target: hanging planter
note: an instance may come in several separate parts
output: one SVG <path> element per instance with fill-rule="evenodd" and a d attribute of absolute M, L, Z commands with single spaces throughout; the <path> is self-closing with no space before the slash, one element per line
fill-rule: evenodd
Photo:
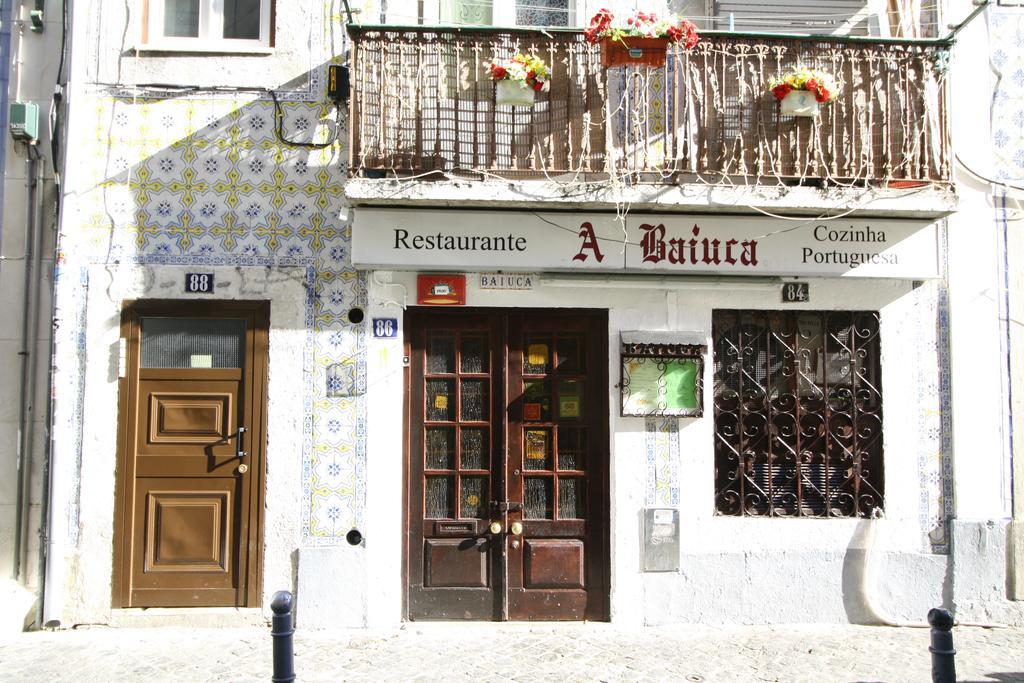
<path fill-rule="evenodd" d="M 496 104 L 500 106 L 532 106 L 535 98 L 535 91 L 528 87 L 525 82 L 508 79 L 496 81 Z"/>
<path fill-rule="evenodd" d="M 602 67 L 625 66 L 660 67 L 665 66 L 667 49 L 670 44 L 678 44 L 688 50 L 695 46 L 699 39 L 695 25 L 685 19 L 659 19 L 655 13 L 638 12 L 633 16 L 626 19 L 624 25 L 613 25 L 614 16 L 608 9 L 602 9 L 592 18 L 589 26 L 584 32 L 587 41 L 601 46 Z"/>
<path fill-rule="evenodd" d="M 534 102 L 536 92 L 549 90 L 550 84 L 550 71 L 544 62 L 534 55 L 526 56 L 518 54 L 513 59 L 491 64 L 489 68 L 491 78 L 496 82 L 495 101 L 497 105 L 512 106 L 531 106 Z"/>
<path fill-rule="evenodd" d="M 839 86 L 831 75 L 823 71 L 807 69 L 797 69 L 782 77 L 772 79 L 769 83 L 770 91 L 781 104 L 780 114 L 784 116 L 816 117 L 820 106 L 834 100 Z"/>
<path fill-rule="evenodd" d="M 819 110 L 819 103 L 811 92 L 803 90 L 793 90 L 786 94 L 781 101 L 781 115 L 786 116 L 817 117 Z"/>
<path fill-rule="evenodd" d="M 630 36 L 617 38 L 604 37 L 601 41 L 601 48 L 602 66 L 606 68 L 621 66 L 635 66 L 658 67 L 664 66 L 669 42 L 668 38 L 634 37 Z"/>

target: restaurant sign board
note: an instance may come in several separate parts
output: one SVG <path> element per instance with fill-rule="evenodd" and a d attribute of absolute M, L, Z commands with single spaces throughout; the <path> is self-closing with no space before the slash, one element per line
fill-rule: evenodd
<path fill-rule="evenodd" d="M 566 272 L 571 271 L 777 276 L 833 276 L 923 279 L 939 277 L 937 223 L 923 219 L 859 218 L 788 220 L 767 217 L 714 214 L 629 214 L 621 219 L 613 213 L 377 209 L 360 207 L 356 212 L 353 228 L 353 264 L 359 268 L 425 270 Z"/>

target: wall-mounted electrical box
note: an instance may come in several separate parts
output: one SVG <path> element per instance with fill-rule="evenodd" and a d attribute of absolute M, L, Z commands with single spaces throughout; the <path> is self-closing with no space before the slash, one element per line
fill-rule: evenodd
<path fill-rule="evenodd" d="M 347 101 L 349 97 L 350 83 L 350 74 L 348 66 L 336 65 L 328 65 L 328 72 L 327 95 L 334 102 Z"/>
<path fill-rule="evenodd" d="M 647 572 L 670 571 L 677 571 L 679 567 L 680 540 L 679 511 L 675 509 L 655 509 L 649 508 L 644 510 L 644 538 L 642 562 L 643 571 Z"/>
<path fill-rule="evenodd" d="M 38 142 L 39 136 L 39 109 L 37 104 L 32 102 L 14 102 L 10 104 L 9 119 L 9 126 L 13 139 L 34 143 Z"/>

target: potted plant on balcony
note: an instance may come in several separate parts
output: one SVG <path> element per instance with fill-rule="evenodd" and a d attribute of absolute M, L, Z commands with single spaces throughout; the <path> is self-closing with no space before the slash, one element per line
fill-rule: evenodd
<path fill-rule="evenodd" d="M 837 97 L 838 85 L 835 80 L 829 73 L 819 70 L 798 68 L 783 76 L 769 80 L 769 87 L 775 98 L 781 102 L 781 115 L 793 116 L 812 117 L 818 115 L 819 105 L 833 101 Z"/>
<path fill-rule="evenodd" d="M 615 16 L 608 9 L 601 9 L 592 18 L 589 26 L 584 32 L 588 42 L 601 45 L 602 63 L 605 68 L 626 65 L 657 67 L 665 65 L 667 49 L 670 43 L 680 44 L 687 50 L 692 49 L 699 40 L 697 29 L 691 21 L 674 17 L 660 18 L 654 13 L 639 12 L 625 19 L 624 24 L 614 24 Z"/>
<path fill-rule="evenodd" d="M 536 92 L 549 90 L 550 84 L 550 70 L 542 60 L 534 55 L 517 54 L 513 59 L 491 63 L 489 70 L 491 77 L 496 83 L 496 104 L 501 105 L 512 105 L 529 106 L 533 104 Z"/>

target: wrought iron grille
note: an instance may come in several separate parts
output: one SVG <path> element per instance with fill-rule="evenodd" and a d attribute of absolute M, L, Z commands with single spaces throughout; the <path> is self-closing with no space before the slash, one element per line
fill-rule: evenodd
<path fill-rule="evenodd" d="M 865 517 L 883 504 L 882 399 L 878 313 L 872 312 L 800 311 L 796 312 L 717 310 L 713 311 L 715 442 L 715 513 L 739 516 Z"/>
<path fill-rule="evenodd" d="M 692 52 L 670 47 L 665 67 L 603 69 L 598 46 L 588 44 L 579 31 L 410 27 L 351 27 L 354 48 L 350 135 L 351 173 L 423 176 L 437 171 L 451 176 L 588 180 L 614 179 L 664 183 L 727 182 L 730 177 L 759 178 L 762 182 L 821 183 L 949 182 L 950 170 L 945 101 L 942 85 L 947 48 L 908 43 L 707 34 Z M 782 116 L 767 81 L 799 65 L 829 71 L 841 82 L 839 97 L 813 119 Z M 495 87 L 486 70 L 490 62 L 511 57 L 518 52 L 538 54 L 552 69 L 550 92 L 539 93 L 532 107 L 495 105 Z"/>

